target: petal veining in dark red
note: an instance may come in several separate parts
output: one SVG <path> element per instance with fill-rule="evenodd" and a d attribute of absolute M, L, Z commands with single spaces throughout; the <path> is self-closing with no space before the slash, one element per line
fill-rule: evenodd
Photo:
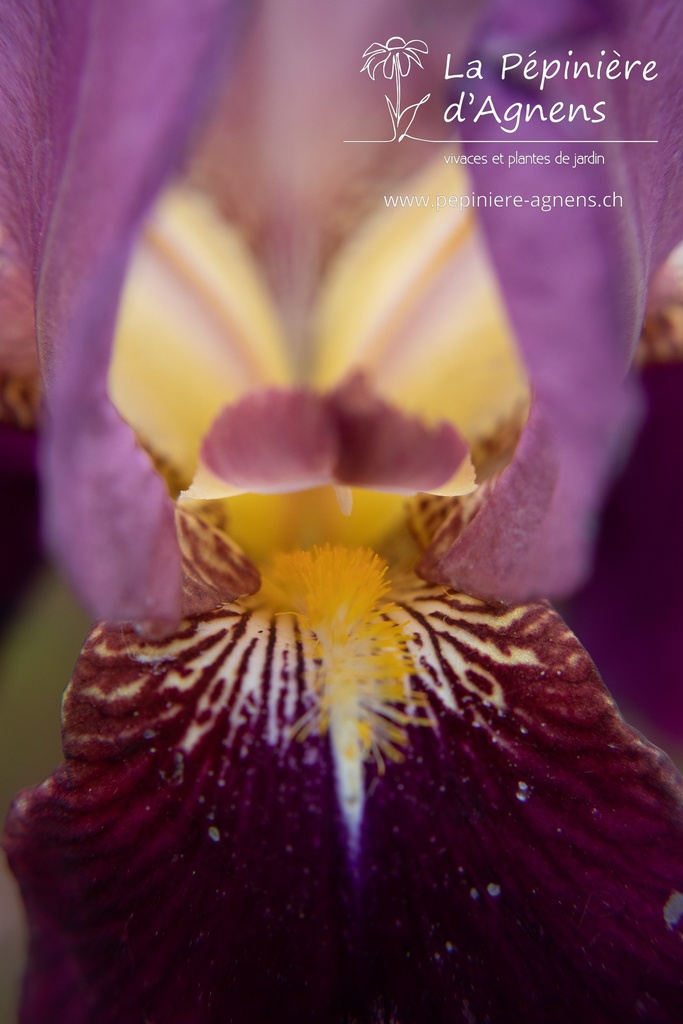
<path fill-rule="evenodd" d="M 297 627 L 290 618 L 228 608 L 187 621 L 178 637 L 159 645 L 122 628 L 98 627 L 88 640 L 65 701 L 65 765 L 41 786 L 20 796 L 10 817 L 5 843 L 27 900 L 32 946 L 21 1022 L 211 1024 L 343 1024 L 472 1024 L 549 1024 L 676 1024 L 683 1001 L 683 832 L 680 783 L 669 761 L 623 724 L 585 652 L 546 604 L 497 608 L 414 580 L 395 594 L 415 669 L 411 684 L 425 693 L 435 728 L 409 727 L 404 761 L 366 768 L 366 800 L 358 850 L 350 852 L 338 804 L 328 735 L 296 731 L 314 696 Z"/>
<path fill-rule="evenodd" d="M 241 550 L 223 531 L 218 529 L 199 513 L 192 512 L 189 508 L 177 505 L 175 511 L 177 533 L 183 568 L 183 611 L 186 616 L 195 615 L 215 608 L 258 590 L 260 586 L 260 576 L 256 568 Z"/>

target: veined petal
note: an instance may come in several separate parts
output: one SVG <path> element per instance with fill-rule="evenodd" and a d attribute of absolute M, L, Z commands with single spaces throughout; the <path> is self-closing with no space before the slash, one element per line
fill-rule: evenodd
<path fill-rule="evenodd" d="M 648 293 L 645 321 L 636 357 L 636 365 L 640 367 L 656 363 L 676 362 L 683 360 L 683 243 L 679 243 L 652 279 Z"/>
<path fill-rule="evenodd" d="M 259 589 L 261 580 L 258 571 L 234 542 L 230 540 L 223 529 L 217 529 L 202 513 L 202 509 L 192 510 L 186 506 L 175 506 L 176 527 L 183 568 L 183 615 L 189 616 L 213 609 Z"/>
<path fill-rule="evenodd" d="M 0 197 L 0 375 L 23 376 L 36 373 L 38 369 L 38 354 L 36 350 L 32 281 L 26 254 L 21 252 L 16 242 L 1 225 L 8 220 Z M 0 167 L 0 180 L 4 177 Z"/>
<path fill-rule="evenodd" d="M 548 565 L 546 543 L 560 549 L 558 556 L 567 556 L 555 537 L 548 533 L 548 522 L 552 508 L 558 500 L 559 454 L 549 421 L 538 402 L 533 407 L 516 451 L 513 464 L 502 471 L 497 479 L 493 480 L 480 501 L 476 500 L 476 511 L 465 521 L 456 515 L 429 546 L 419 564 L 419 572 L 427 579 L 458 586 L 467 592 L 512 602 L 519 593 L 528 592 L 542 597 L 545 583 L 550 584 L 556 570 L 555 564 Z M 576 507 L 577 496 L 573 495 L 572 509 Z"/>
<path fill-rule="evenodd" d="M 43 396 L 43 388 L 39 372 L 35 369 L 25 374 L 17 374 L 11 371 L 4 373 L 0 372 L 0 423 L 20 428 L 24 430 L 31 430 L 38 427 L 42 418 Z"/>
<path fill-rule="evenodd" d="M 113 1024 L 146 1017 L 169 1024 L 236 1024 L 378 1022 L 464 1024 L 476 1020 L 603 1024 L 672 1024 L 683 999 L 683 829 L 680 782 L 669 762 L 622 723 L 586 654 L 545 604 L 500 608 L 411 579 L 393 588 L 394 618 L 413 662 L 404 699 L 423 694 L 431 726 L 407 716 L 402 760 L 365 764 L 366 799 L 357 847 L 349 844 L 337 788 L 329 733 L 301 727 L 316 700 L 316 671 L 293 617 L 229 608 L 186 623 L 177 637 L 163 645 L 141 640 L 131 630 L 98 626 L 90 637 L 64 701 L 66 764 L 42 786 L 20 797 L 9 820 L 6 846 L 23 887 L 32 924 L 30 966 L 24 994 L 23 1024 Z"/>

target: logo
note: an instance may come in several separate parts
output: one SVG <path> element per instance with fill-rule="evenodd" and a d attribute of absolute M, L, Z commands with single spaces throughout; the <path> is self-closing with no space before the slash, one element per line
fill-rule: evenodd
<path fill-rule="evenodd" d="M 409 133 L 418 110 L 430 97 L 431 93 L 427 93 L 418 102 L 402 107 L 402 79 L 406 79 L 414 63 L 421 68 L 424 68 L 419 56 L 428 54 L 428 46 L 424 41 L 417 39 L 408 41 L 398 36 L 391 36 L 384 44 L 372 43 L 363 54 L 364 62 L 360 73 L 367 71 L 371 79 L 375 82 L 377 73 L 381 68 L 384 79 L 388 82 L 393 79 L 395 92 L 393 100 L 389 95 L 385 94 L 393 131 L 392 137 L 384 141 L 402 141 L 406 138 L 412 138 Z"/>

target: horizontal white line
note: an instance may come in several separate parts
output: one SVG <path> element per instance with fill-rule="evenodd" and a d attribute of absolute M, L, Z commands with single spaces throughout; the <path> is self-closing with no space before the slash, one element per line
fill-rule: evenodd
<path fill-rule="evenodd" d="M 448 145 L 471 144 L 518 144 L 541 145 L 567 145 L 582 144 L 591 145 L 614 144 L 658 144 L 659 140 L 626 140 L 612 139 L 608 140 L 562 139 L 542 140 L 494 139 L 487 140 L 479 139 L 461 139 L 457 138 L 446 140 L 437 140 L 415 139 L 411 137 L 411 141 Z M 384 144 L 390 140 L 342 140 L 346 143 L 355 144 Z"/>

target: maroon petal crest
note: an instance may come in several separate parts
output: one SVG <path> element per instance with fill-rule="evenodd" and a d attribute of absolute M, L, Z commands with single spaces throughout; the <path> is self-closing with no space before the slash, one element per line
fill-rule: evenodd
<path fill-rule="evenodd" d="M 270 388 L 254 392 L 222 410 L 202 445 L 202 459 L 211 471 L 235 487 L 249 491 L 296 490 L 329 482 L 336 453 L 337 439 L 334 425 L 322 399 L 307 389 L 284 389 Z"/>
<path fill-rule="evenodd" d="M 327 400 L 337 422 L 339 434 L 339 454 L 334 476 L 340 483 L 376 489 L 404 490 L 409 493 L 435 490 L 449 481 L 468 454 L 468 447 L 451 424 L 443 421 L 431 429 L 417 418 L 407 416 L 378 397 L 361 374 L 356 374 L 332 393 Z"/>
<path fill-rule="evenodd" d="M 303 489 L 333 483 L 409 493 L 439 488 L 450 480 L 468 454 L 468 448 L 453 426 L 444 421 L 432 428 L 400 411 L 376 395 L 362 374 L 356 374 L 338 388 L 323 396 L 306 389 L 267 388 L 250 394 L 222 410 L 202 444 L 202 460 L 211 471 L 235 488 L 263 493 Z"/>
<path fill-rule="evenodd" d="M 143 641 L 126 629 L 98 627 L 88 640 L 65 701 L 65 764 L 45 784 L 19 797 L 9 821 L 6 845 L 23 888 L 31 924 L 31 948 L 21 1024 L 113 1024 L 158 1021 L 167 1024 L 308 1024 L 472 1024 L 577 1024 L 676 1024 L 683 1001 L 683 830 L 680 784 L 669 761 L 623 724 L 587 656 L 556 615 L 543 604 L 494 609 L 474 599 L 417 583 L 398 596 L 420 687 L 427 696 L 433 727 L 410 726 L 405 759 L 380 771 L 366 765 L 366 801 L 358 849 L 350 848 L 335 794 L 334 772 L 327 736 L 292 737 L 313 699 L 301 645 L 290 619 L 226 610 L 196 618 L 166 645 Z"/>

